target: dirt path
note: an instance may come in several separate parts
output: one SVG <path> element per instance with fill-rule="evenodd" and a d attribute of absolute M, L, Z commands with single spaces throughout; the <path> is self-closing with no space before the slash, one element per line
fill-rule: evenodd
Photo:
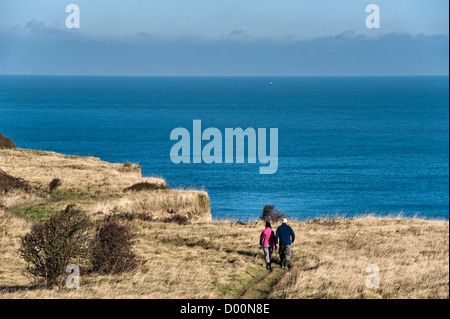
<path fill-rule="evenodd" d="M 271 292 L 273 288 L 286 273 L 288 271 L 281 269 L 279 265 L 273 263 L 272 271 L 267 271 L 259 278 L 250 285 L 244 289 L 238 298 L 241 299 L 267 299 Z"/>

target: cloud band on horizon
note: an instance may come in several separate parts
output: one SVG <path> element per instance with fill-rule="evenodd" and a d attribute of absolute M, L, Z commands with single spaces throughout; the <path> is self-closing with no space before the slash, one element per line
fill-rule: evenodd
<path fill-rule="evenodd" d="M 392 33 L 375 37 L 370 37 L 350 31 L 343 32 L 335 36 L 321 37 L 307 40 L 259 38 L 245 37 L 245 30 L 236 30 L 221 38 L 215 39 L 205 39 L 197 37 L 181 37 L 177 39 L 166 39 L 143 33 L 139 33 L 130 37 L 102 38 L 86 35 L 80 32 L 47 25 L 37 20 L 32 20 L 23 28 L 13 28 L 0 32 L 0 74 L 85 75 L 183 76 L 340 76 L 423 75 L 448 75 L 449 63 L 449 39 L 447 35 L 411 35 L 407 33 Z"/>

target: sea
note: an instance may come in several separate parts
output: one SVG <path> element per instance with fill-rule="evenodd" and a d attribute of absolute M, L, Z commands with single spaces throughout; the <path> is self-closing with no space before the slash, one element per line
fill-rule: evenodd
<path fill-rule="evenodd" d="M 260 216 L 265 205 L 271 205 L 297 220 L 326 217 L 349 217 L 366 215 L 414 217 L 449 220 L 449 77 L 132 77 L 0 76 L 0 132 L 13 140 L 17 147 L 52 151 L 65 154 L 98 157 L 105 161 L 121 163 L 132 162 L 141 165 L 143 175 L 163 177 L 171 187 L 183 189 L 205 189 L 211 198 L 211 212 L 214 219 L 255 220 Z M 169 139 L 174 128 L 184 128 L 192 133 L 194 120 L 201 120 L 202 129 L 216 128 L 223 132 L 228 128 L 268 128 L 278 128 L 278 168 L 275 174 L 260 174 L 261 163 L 174 163 L 169 155 L 176 141 Z"/>

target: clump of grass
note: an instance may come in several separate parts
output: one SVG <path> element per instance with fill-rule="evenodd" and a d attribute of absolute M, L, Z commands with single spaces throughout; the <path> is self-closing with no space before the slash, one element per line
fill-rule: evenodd
<path fill-rule="evenodd" d="M 287 214 L 278 210 L 275 210 L 275 206 L 273 205 L 265 205 L 263 209 L 262 215 L 260 216 L 260 220 L 265 221 L 269 221 L 274 223 L 279 222 L 283 219 L 286 218 L 290 218 Z"/>
<path fill-rule="evenodd" d="M 167 184 L 160 183 L 140 182 L 142 183 L 137 183 L 131 186 L 124 189 L 123 192 L 129 192 L 127 191 L 138 192 L 147 191 L 162 190 L 166 190 L 170 189 Z"/>
<path fill-rule="evenodd" d="M 126 161 L 123 165 L 124 168 L 130 168 L 135 164 L 132 163 L 127 161 L 127 163 Z"/>
<path fill-rule="evenodd" d="M 307 223 L 313 225 L 331 226 L 335 226 L 340 225 L 340 224 L 345 222 L 344 219 L 340 218 L 313 218 L 315 219 L 308 220 Z"/>
<path fill-rule="evenodd" d="M 12 140 L 5 136 L 0 133 L 0 149 L 13 149 L 15 148 L 15 144 L 14 143 Z"/>
<path fill-rule="evenodd" d="M 127 172 L 140 171 L 141 169 L 141 167 L 137 164 L 132 163 L 127 161 L 123 165 L 119 170 L 119 171 L 123 172 Z"/>
<path fill-rule="evenodd" d="M 168 238 L 164 238 L 160 241 L 165 244 L 171 244 L 177 246 L 186 246 L 191 248 L 196 247 L 200 247 L 206 250 L 213 249 L 211 248 L 216 248 L 211 241 L 208 241 L 204 239 L 184 238 L 178 235 Z"/>

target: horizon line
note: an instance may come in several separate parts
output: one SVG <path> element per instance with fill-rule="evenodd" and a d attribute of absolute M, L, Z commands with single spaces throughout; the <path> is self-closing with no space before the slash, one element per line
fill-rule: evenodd
<path fill-rule="evenodd" d="M 337 77 L 335 78 L 344 77 L 390 77 L 449 77 L 449 74 L 427 74 L 405 75 L 100 75 L 80 74 L 76 75 L 44 74 L 1 74 L 0 72 L 0 76 L 35 77 L 109 77 L 152 78 L 265 78 L 269 77 L 274 78 L 321 78 L 328 77 L 326 78 Z"/>

